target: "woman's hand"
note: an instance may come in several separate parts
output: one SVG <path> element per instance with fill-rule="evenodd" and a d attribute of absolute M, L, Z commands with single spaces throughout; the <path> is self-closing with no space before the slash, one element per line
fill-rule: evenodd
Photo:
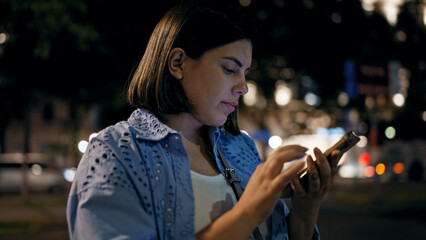
<path fill-rule="evenodd" d="M 306 154 L 307 148 L 297 145 L 288 145 L 279 148 L 270 155 L 267 160 L 258 166 L 250 179 L 244 192 L 239 201 L 234 208 L 238 209 L 239 208 L 247 212 L 256 225 L 261 223 L 269 217 L 273 210 L 284 188 L 292 179 L 297 177 L 297 173 L 305 166 L 303 161 L 294 164 L 288 169 L 282 172 L 283 164 L 304 157 Z"/>
<path fill-rule="evenodd" d="M 341 156 L 340 157 L 340 153 L 337 149 L 331 153 L 331 165 L 327 159 L 321 151 L 317 148 L 315 148 L 314 153 L 316 160 L 314 163 L 312 156 L 308 156 L 306 160 L 307 162 L 307 171 L 309 182 L 307 191 L 303 188 L 298 178 L 292 179 L 292 185 L 294 192 L 292 199 L 293 206 L 299 207 L 302 209 L 306 210 L 319 208 L 323 198 L 327 192 L 337 172 L 337 165 Z"/>
<path fill-rule="evenodd" d="M 293 178 L 297 177 L 297 173 L 305 166 L 303 161 L 293 164 L 290 168 L 283 172 L 282 171 L 284 163 L 299 159 L 306 155 L 307 148 L 296 145 L 282 146 L 269 156 L 267 160 L 258 166 L 251 177 L 240 199 L 230 211 L 228 211 L 199 233 L 197 235 L 197 239 L 247 239 L 256 227 L 270 216 L 274 209 L 281 194 L 282 190 Z"/>
<path fill-rule="evenodd" d="M 309 182 L 307 191 L 304 189 L 298 178 L 293 179 L 291 182 L 294 192 L 292 198 L 292 208 L 289 219 L 289 234 L 291 239 L 312 239 L 313 234 L 321 203 L 331 184 L 337 172 L 337 165 L 341 156 L 338 150 L 333 151 L 331 154 L 331 159 L 330 164 L 322 152 L 318 148 L 314 148 L 314 153 L 316 160 L 314 163 L 312 156 L 307 156 L 307 171 Z"/>

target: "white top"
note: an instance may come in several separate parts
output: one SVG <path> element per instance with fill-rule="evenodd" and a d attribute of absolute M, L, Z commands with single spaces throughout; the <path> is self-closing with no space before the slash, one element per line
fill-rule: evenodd
<path fill-rule="evenodd" d="M 194 194 L 195 210 L 195 234 L 213 222 L 214 220 L 233 207 L 236 202 L 236 198 L 232 189 L 227 183 L 223 175 L 209 176 L 197 173 L 198 172 L 191 171 L 192 182 Z"/>
<path fill-rule="evenodd" d="M 194 234 L 196 234 L 212 223 L 216 219 L 229 210 L 235 205 L 237 201 L 233 189 L 228 183 L 224 176 L 220 174 L 213 176 L 204 175 L 191 170 L 191 174 L 194 196 L 195 217 L 194 218 Z M 200 146 L 193 143 L 188 140 L 181 134 L 185 149 L 191 161 L 199 159 L 203 157 L 200 150 Z M 262 236 L 267 236 L 268 231 L 264 223 L 258 226 Z"/>
<path fill-rule="evenodd" d="M 227 182 L 224 176 L 220 174 L 213 176 L 204 175 L 191 170 L 191 175 L 194 195 L 195 213 L 195 226 L 194 233 L 196 234 L 207 226 L 224 213 L 232 208 L 237 201 L 231 186 Z M 200 146 L 193 143 L 188 140 L 181 134 L 185 149 L 191 161 L 201 160 L 203 157 L 200 150 Z"/>

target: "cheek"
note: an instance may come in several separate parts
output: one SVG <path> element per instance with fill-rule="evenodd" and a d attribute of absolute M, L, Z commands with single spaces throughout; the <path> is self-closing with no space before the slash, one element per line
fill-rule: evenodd
<path fill-rule="evenodd" d="M 213 78 L 205 76 L 191 76 L 194 78 L 183 80 L 182 85 L 187 96 L 190 101 L 201 101 L 211 99 L 213 100 L 215 97 L 219 97 L 221 91 L 223 91 L 223 84 L 219 81 L 218 81 Z"/>

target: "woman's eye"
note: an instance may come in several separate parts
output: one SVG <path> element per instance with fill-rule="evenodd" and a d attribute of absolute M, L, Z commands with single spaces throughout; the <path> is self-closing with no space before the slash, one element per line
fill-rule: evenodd
<path fill-rule="evenodd" d="M 229 74 L 234 73 L 235 73 L 235 70 L 231 68 L 225 67 L 223 67 L 224 72 Z"/>

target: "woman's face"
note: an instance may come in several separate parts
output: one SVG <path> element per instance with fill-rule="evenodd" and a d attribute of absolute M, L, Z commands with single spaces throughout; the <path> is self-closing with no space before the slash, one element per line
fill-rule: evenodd
<path fill-rule="evenodd" d="M 215 48 L 205 52 L 200 59 L 194 59 L 187 57 L 182 63 L 183 76 L 181 83 L 188 98 L 193 107 L 192 115 L 197 122 L 203 125 L 214 126 L 222 126 L 225 122 L 229 114 L 235 110 L 240 96 L 246 94 L 248 90 L 245 76 L 251 64 L 252 54 L 252 46 L 250 41 L 246 40 L 240 40 Z"/>

